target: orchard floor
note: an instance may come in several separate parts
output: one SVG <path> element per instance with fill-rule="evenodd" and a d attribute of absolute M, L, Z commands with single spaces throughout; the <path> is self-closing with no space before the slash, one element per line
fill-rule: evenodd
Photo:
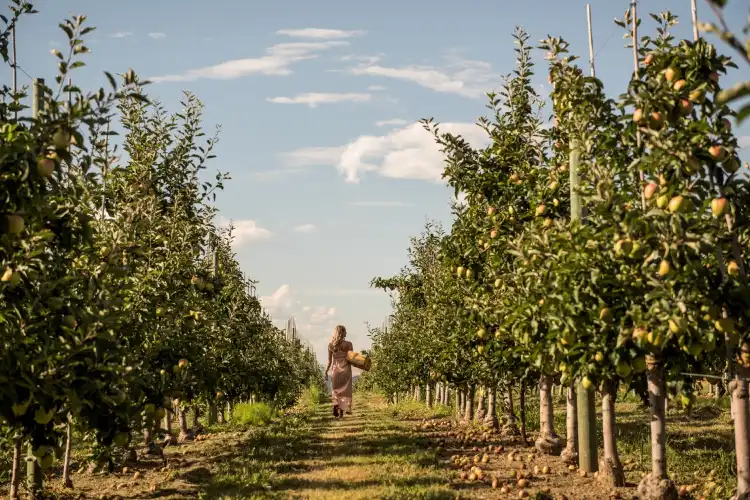
<path fill-rule="evenodd" d="M 394 408 L 386 406 L 380 396 L 355 394 L 355 413 L 338 422 L 332 419 L 329 403 L 286 417 L 264 428 L 240 429 L 229 426 L 209 434 L 207 439 L 166 448 L 167 468 L 157 459 L 141 460 L 136 466 L 110 474 L 77 473 L 72 476 L 74 490 L 63 490 L 57 478 L 48 478 L 47 485 L 56 498 L 156 499 L 203 498 L 282 499 L 377 499 L 519 498 L 519 489 L 513 476 L 519 471 L 533 474 L 525 490 L 531 498 L 548 488 L 553 496 L 536 498 L 609 499 L 614 491 L 591 477 L 583 477 L 563 465 L 559 457 L 530 456 L 534 446 L 522 447 L 519 443 L 493 437 L 486 443 L 476 442 L 464 447 L 449 437 L 443 447 L 436 448 L 439 440 L 446 438 L 448 429 L 421 429 L 422 417 L 431 417 L 447 426 L 448 414 L 425 408 Z M 674 414 L 669 422 L 668 455 L 672 471 L 679 470 L 679 484 L 703 483 L 712 468 L 718 469 L 717 475 L 731 474 L 731 428 L 727 429 L 725 415 L 682 422 Z M 648 467 L 648 431 L 646 410 L 633 402 L 624 401 L 618 404 L 619 445 L 629 486 L 617 490 L 619 498 L 635 498 L 635 485 Z M 460 480 L 458 468 L 451 466 L 451 455 L 463 455 L 472 459 L 478 453 L 472 448 L 486 445 L 504 446 L 502 454 L 489 454 L 489 464 L 481 464 L 487 476 L 485 482 Z M 533 403 L 529 405 L 530 445 L 533 445 L 535 410 Z M 564 431 L 564 405 L 557 405 L 556 428 Z M 508 461 L 507 454 L 516 449 L 523 461 Z M 491 477 L 499 478 L 498 489 L 491 489 Z M 546 466 L 552 470 L 547 474 L 533 472 Z M 504 495 L 499 488 L 505 484 L 511 491 Z M 727 494 L 708 498 L 728 498 Z"/>

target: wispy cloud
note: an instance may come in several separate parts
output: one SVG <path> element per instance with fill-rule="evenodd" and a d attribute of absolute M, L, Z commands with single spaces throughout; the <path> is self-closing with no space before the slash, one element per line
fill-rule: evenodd
<path fill-rule="evenodd" d="M 312 108 L 322 104 L 329 104 L 345 102 L 366 102 L 371 100 L 372 95 L 368 93 L 305 93 L 290 97 L 280 97 L 266 98 L 270 102 L 280 104 L 305 104 Z"/>
<path fill-rule="evenodd" d="M 119 31 L 121 32 L 116 32 L 110 35 L 110 37 L 115 38 L 124 38 L 128 37 L 133 36 L 133 32 L 127 31 Z"/>
<path fill-rule="evenodd" d="M 312 28 L 303 28 L 301 29 L 283 29 L 276 32 L 277 35 L 283 35 L 297 38 L 320 39 L 339 39 L 362 35 L 366 34 L 366 31 L 360 30 L 344 30 L 334 29 Z"/>
<path fill-rule="evenodd" d="M 347 203 L 351 206 L 362 207 L 383 208 L 400 207 L 406 207 L 413 206 L 413 204 L 400 201 L 358 201 Z"/>
<path fill-rule="evenodd" d="M 380 85 L 371 85 L 367 87 L 367 90 L 375 92 L 376 91 L 382 91 L 387 90 L 387 87 Z"/>
<path fill-rule="evenodd" d="M 316 231 L 317 229 L 315 225 L 311 224 L 307 223 L 309 224 L 303 224 L 298 226 L 293 229 L 295 232 L 306 233 L 311 233 Z"/>
<path fill-rule="evenodd" d="M 499 76 L 492 70 L 492 66 L 487 62 L 462 58 L 450 52 L 444 59 L 444 64 L 440 66 L 412 65 L 394 67 L 378 64 L 379 58 L 361 62 L 356 66 L 349 69 L 350 74 L 388 78 L 411 82 L 437 92 L 455 94 L 471 98 L 478 98 L 483 96 L 493 85 L 499 81 Z"/>
<path fill-rule="evenodd" d="M 161 32 L 152 32 L 148 33 L 148 36 L 153 39 L 162 39 L 166 37 L 166 34 Z"/>
<path fill-rule="evenodd" d="M 347 41 L 322 41 L 318 42 L 293 42 L 276 44 L 266 50 L 266 55 L 259 57 L 230 60 L 214 65 L 188 70 L 182 73 L 150 77 L 149 80 L 155 83 L 192 81 L 202 79 L 214 79 L 223 80 L 239 78 L 254 74 L 260 74 L 268 76 L 286 76 L 293 73 L 291 67 L 294 63 L 319 57 L 318 53 L 336 47 L 349 45 Z"/>
<path fill-rule="evenodd" d="M 406 120 L 402 119 L 389 119 L 387 120 L 378 121 L 374 124 L 378 127 L 393 126 L 399 126 L 404 125 L 408 123 Z"/>

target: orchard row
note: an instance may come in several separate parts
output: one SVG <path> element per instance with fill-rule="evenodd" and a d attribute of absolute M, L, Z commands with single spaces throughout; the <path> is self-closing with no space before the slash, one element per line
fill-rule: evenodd
<path fill-rule="evenodd" d="M 19 464 L 27 441 L 32 467 L 48 467 L 63 454 L 63 444 L 73 433 L 93 443 L 91 461 L 110 468 L 119 451 L 133 453 L 137 436 L 142 436 L 149 452 L 160 452 L 156 439 L 164 417 L 178 411 L 181 437 L 191 437 L 185 412 L 206 413 L 210 424 L 235 402 L 252 398 L 284 406 L 291 404 L 310 381 L 322 378 L 315 356 L 297 343 L 287 342 L 262 309 L 231 250 L 231 228 L 216 227 L 215 195 L 228 177 L 219 173 L 209 182 L 203 173 L 217 138 L 204 138 L 201 122 L 202 104 L 187 93 L 180 114 L 171 114 L 145 97 L 142 85 L 130 70 L 119 81 L 107 73 L 112 89 L 86 93 L 71 82 L 72 71 L 84 64 L 80 58 L 88 51 L 82 38 L 92 30 L 81 16 L 60 24 L 70 43 L 69 59 L 58 52 L 58 75 L 54 89 L 35 82 L 33 116 L 19 104 L 23 99 L 4 86 L 0 115 L 0 337 L 0 446 L 14 453 L 11 498 L 18 494 Z M 124 129 L 122 161 L 114 157 L 110 126 L 118 121 Z M 2 36 L 6 64 L 8 32 L 20 17 L 34 12 L 30 5 L 13 4 L 16 9 Z M 41 488 L 41 475 L 37 469 L 30 486 Z"/>
<path fill-rule="evenodd" d="M 734 113 L 722 96 L 721 76 L 736 65 L 705 40 L 675 40 L 669 31 L 678 21 L 669 12 L 653 17 L 659 24 L 656 36 L 637 39 L 638 66 L 624 94 L 610 98 L 599 80 L 584 73 L 561 38 L 548 38 L 539 44 L 549 62 L 550 108 L 530 83 L 534 68 L 527 34 L 519 28 L 515 34 L 517 65 L 498 93 L 488 94 L 492 117 L 479 119 L 490 144 L 477 150 L 461 137 L 443 133 L 430 119 L 424 121 L 445 154 L 444 179 L 467 201 L 454 207 L 454 220 L 449 235 L 432 223 L 410 246 L 408 267 L 395 277 L 373 279 L 373 286 L 393 291 L 392 327 L 373 330 L 373 370 L 366 375 L 369 382 L 392 396 L 425 384 L 455 387 L 470 407 L 476 387 L 487 388 L 494 405 L 496 388 L 529 381 L 539 384 L 541 432 L 536 445 L 544 453 L 557 454 L 616 486 L 624 485 L 623 469 L 617 453 L 615 402 L 619 387 L 634 390 L 650 402 L 652 472 L 638 485 L 639 499 L 676 498 L 677 492 L 667 473 L 665 407 L 668 392 L 690 407 L 698 380 L 694 373 L 724 375 L 729 379 L 734 421 L 739 499 L 750 496 L 750 438 L 748 396 L 750 365 L 750 295 L 745 264 L 750 250 L 750 192 L 731 124 Z M 551 387 L 555 382 L 568 387 L 568 447 L 564 447 L 553 426 Z M 593 391 L 600 392 L 603 412 L 603 456 L 598 465 Z M 552 109 L 554 126 L 545 127 L 544 109 Z"/>

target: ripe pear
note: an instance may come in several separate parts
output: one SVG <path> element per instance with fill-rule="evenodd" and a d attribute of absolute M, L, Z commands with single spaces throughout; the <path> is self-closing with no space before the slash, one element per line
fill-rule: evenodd
<path fill-rule="evenodd" d="M 714 217 L 719 217 L 725 213 L 728 205 L 728 200 L 723 197 L 712 199 L 711 204 L 711 210 Z"/>
<path fill-rule="evenodd" d="M 684 212 L 687 208 L 689 201 L 683 196 L 679 195 L 673 197 L 669 202 L 668 206 L 668 210 L 672 213 Z"/>
<path fill-rule="evenodd" d="M 669 201 L 669 197 L 665 194 L 660 196 L 659 196 L 656 201 L 657 207 L 661 209 L 663 209 L 668 206 Z"/>
<path fill-rule="evenodd" d="M 672 269 L 671 266 L 670 262 L 666 260 L 662 260 L 659 265 L 658 272 L 659 276 L 661 277 L 665 277 L 670 274 Z"/>
<path fill-rule="evenodd" d="M 537 216 L 540 216 L 544 214 L 546 210 L 546 208 L 544 204 L 542 204 L 537 207 L 535 212 Z"/>
<path fill-rule="evenodd" d="M 740 273 L 740 268 L 738 263 L 734 260 L 730 260 L 727 266 L 727 270 L 728 274 L 734 277 L 738 276 Z"/>
<path fill-rule="evenodd" d="M 657 192 L 659 187 L 656 183 L 650 183 L 644 187 L 644 195 L 647 200 L 651 199 L 656 192 Z"/>

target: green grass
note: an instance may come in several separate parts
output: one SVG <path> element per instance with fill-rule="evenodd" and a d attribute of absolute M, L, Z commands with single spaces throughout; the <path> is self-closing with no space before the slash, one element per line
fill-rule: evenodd
<path fill-rule="evenodd" d="M 235 406 L 233 418 L 235 424 L 242 426 L 264 427 L 270 424 L 273 420 L 279 416 L 279 412 L 270 405 L 266 403 L 240 403 Z"/>

